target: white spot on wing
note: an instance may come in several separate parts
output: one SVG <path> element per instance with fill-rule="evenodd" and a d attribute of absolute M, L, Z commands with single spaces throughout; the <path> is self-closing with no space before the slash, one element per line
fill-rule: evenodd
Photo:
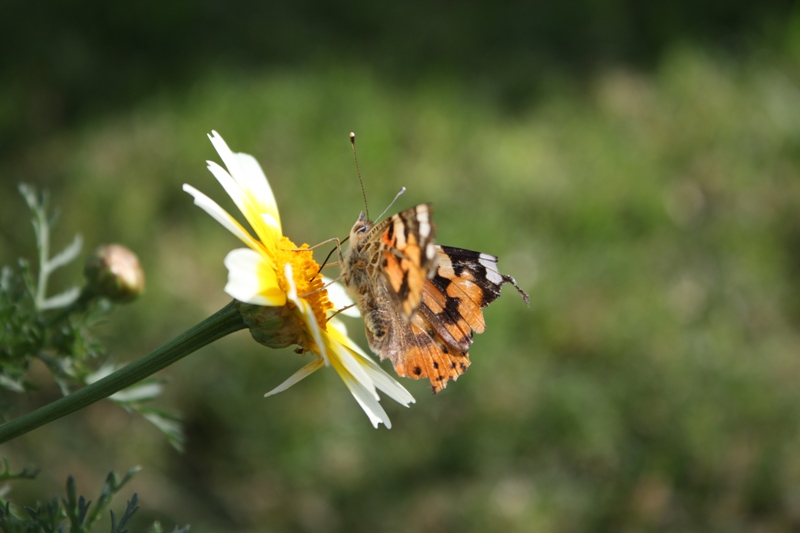
<path fill-rule="evenodd" d="M 428 238 L 431 233 L 431 227 L 429 219 L 427 210 L 420 207 L 417 210 L 417 221 L 419 225 L 419 233 L 422 238 Z"/>
<path fill-rule="evenodd" d="M 429 260 L 434 258 L 436 254 L 435 245 L 431 242 L 429 242 L 426 247 L 426 256 Z"/>
<path fill-rule="evenodd" d="M 479 263 L 486 268 L 486 276 L 491 282 L 497 285 L 501 285 L 504 280 L 498 269 L 496 264 L 497 258 L 490 255 L 481 253 L 479 259 Z"/>
<path fill-rule="evenodd" d="M 405 225 L 400 217 L 397 217 L 394 223 L 394 235 L 397 240 L 397 247 L 402 249 L 406 244 Z"/>

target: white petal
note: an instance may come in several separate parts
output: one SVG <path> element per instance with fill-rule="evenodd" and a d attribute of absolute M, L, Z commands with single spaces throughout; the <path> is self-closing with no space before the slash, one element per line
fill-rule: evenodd
<path fill-rule="evenodd" d="M 391 429 L 392 425 L 388 416 L 376 399 L 372 396 L 370 392 L 364 388 L 362 384 L 349 378 L 341 373 L 340 375 L 353 396 L 367 415 L 371 422 L 374 428 L 377 428 L 379 423 L 383 422 L 387 429 Z"/>
<path fill-rule="evenodd" d="M 353 354 L 338 343 L 332 342 L 331 344 L 336 358 L 338 362 L 348 373 L 356 381 L 363 385 L 365 389 L 369 391 L 376 401 L 380 398 L 375 388 L 371 378 L 360 361 Z"/>
<path fill-rule="evenodd" d="M 323 283 L 327 286 L 328 298 L 337 310 L 347 308 L 339 314 L 354 317 L 360 316 L 360 311 L 341 283 L 335 282 L 329 278 L 323 276 Z"/>
<path fill-rule="evenodd" d="M 241 177 L 234 176 L 257 200 L 260 207 L 260 212 L 272 214 L 278 223 L 279 230 L 280 228 L 280 219 L 277 205 L 274 194 L 264 173 L 258 161 L 251 155 L 244 153 L 238 153 L 234 155 L 237 157 L 242 173 Z"/>
<path fill-rule="evenodd" d="M 214 147 L 233 178 L 238 183 L 239 181 L 237 177 L 242 175 L 242 171 L 239 167 L 239 162 L 224 140 L 216 131 L 212 130 L 208 137 Z"/>
<path fill-rule="evenodd" d="M 272 215 L 268 213 L 262 213 L 261 218 L 266 225 L 274 228 L 281 232 L 281 228 L 280 223 L 278 219 Z"/>
<path fill-rule="evenodd" d="M 240 212 L 244 212 L 246 208 L 246 193 L 235 181 L 226 170 L 217 163 L 213 161 L 206 161 L 208 170 L 212 173 L 228 194 L 236 205 Z"/>
<path fill-rule="evenodd" d="M 272 306 L 283 306 L 286 302 L 286 295 L 280 288 L 274 269 L 267 258 L 252 249 L 246 248 L 240 248 L 229 252 L 223 262 L 229 271 L 228 282 L 224 291 L 237 300 L 255 305 Z"/>
<path fill-rule="evenodd" d="M 280 222 L 272 214 L 262 215 L 266 208 L 260 205 L 258 199 L 252 191 L 242 187 L 230 176 L 228 172 L 213 161 L 207 161 L 209 169 L 226 191 L 263 243 L 268 247 L 281 236 Z M 263 217 L 269 217 L 266 228 Z"/>
<path fill-rule="evenodd" d="M 194 197 L 194 203 L 205 211 L 232 233 L 246 244 L 252 248 L 258 248 L 259 244 L 236 220 L 221 207 L 207 196 L 192 186 L 184 183 L 183 190 Z"/>
<path fill-rule="evenodd" d="M 366 359 L 367 372 L 375 386 L 398 403 L 406 407 L 411 403 L 415 403 L 414 397 L 398 382 L 390 376 L 375 362 L 371 358 Z"/>
<path fill-rule="evenodd" d="M 400 404 L 408 407 L 408 404 L 415 403 L 414 397 L 398 382 L 394 379 L 376 362 L 369 356 L 354 342 L 344 333 L 339 322 L 332 320 L 328 322 L 328 332 L 334 342 L 338 342 L 345 350 L 349 349 L 355 352 L 354 358 L 356 358 L 371 382 L 378 388 Z"/>
<path fill-rule="evenodd" d="M 303 367 L 277 387 L 266 393 L 263 397 L 267 397 L 284 391 L 325 365 L 324 360 L 316 357 L 313 361 Z"/>
<path fill-rule="evenodd" d="M 237 205 L 251 224 L 256 225 L 255 215 L 270 213 L 278 223 L 278 227 L 280 230 L 280 217 L 273 193 L 265 175 L 256 159 L 249 154 L 239 153 L 233 153 L 223 139 L 216 131 L 212 131 L 209 138 L 226 166 L 229 174 L 244 194 L 247 206 Z M 209 166 L 226 189 L 229 190 L 223 181 L 211 167 L 211 162 Z M 229 191 L 235 202 L 235 196 Z"/>

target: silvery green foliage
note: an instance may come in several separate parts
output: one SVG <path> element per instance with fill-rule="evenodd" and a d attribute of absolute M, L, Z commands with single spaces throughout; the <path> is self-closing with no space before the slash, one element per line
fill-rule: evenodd
<path fill-rule="evenodd" d="M 115 308 L 110 301 L 76 285 L 55 295 L 48 296 L 49 277 L 54 271 L 75 261 L 81 255 L 82 239 L 78 234 L 60 253 L 50 256 L 50 231 L 55 218 L 48 213 L 48 196 L 23 183 L 19 189 L 31 211 L 38 252 L 38 263 L 35 268 L 25 259 L 20 259 L 15 268 L 4 266 L 0 268 L 0 417 L 7 418 L 13 406 L 15 394 L 34 390 L 36 386 L 28 380 L 28 367 L 36 358 L 46 365 L 64 395 L 100 379 L 118 368 L 109 362 L 104 348 L 91 333 L 93 326 Z M 129 412 L 138 412 L 163 432 L 173 446 L 181 450 L 183 434 L 176 415 L 150 407 L 148 403 L 163 391 L 162 381 L 155 379 L 147 379 L 109 398 Z"/>

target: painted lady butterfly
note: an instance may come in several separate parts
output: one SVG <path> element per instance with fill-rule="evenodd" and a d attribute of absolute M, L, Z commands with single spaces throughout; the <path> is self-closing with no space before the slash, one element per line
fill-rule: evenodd
<path fill-rule="evenodd" d="M 470 364 L 468 352 L 474 332 L 481 333 L 486 329 L 482 309 L 499 297 L 502 285 L 511 283 L 529 304 L 529 298 L 512 277 L 500 273 L 497 267 L 497 256 L 435 244 L 430 204 L 421 204 L 392 216 L 374 225 L 362 211 L 350 234 L 350 246 L 341 258 L 343 283 L 358 305 L 365 322 L 367 339 L 372 350 L 383 359 L 390 358 L 398 375 L 418 379 L 429 378 L 434 394 L 446 387 L 448 380 L 457 378 Z"/>

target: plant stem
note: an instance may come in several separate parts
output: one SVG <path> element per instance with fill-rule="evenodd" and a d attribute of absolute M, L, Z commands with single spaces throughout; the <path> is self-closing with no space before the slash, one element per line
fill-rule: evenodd
<path fill-rule="evenodd" d="M 94 383 L 25 415 L 19 417 L 0 426 L 0 443 L 6 442 L 41 426 L 85 407 L 133 385 L 206 345 L 229 334 L 246 327 L 236 306 L 237 302 L 233 301 L 223 308 L 171 341 L 121 369 Z"/>

